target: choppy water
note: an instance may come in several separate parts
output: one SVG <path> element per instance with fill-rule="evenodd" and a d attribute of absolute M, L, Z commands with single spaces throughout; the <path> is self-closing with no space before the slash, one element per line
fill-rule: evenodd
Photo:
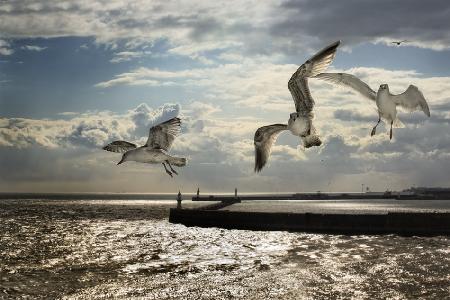
<path fill-rule="evenodd" d="M 0 202 L 0 298 L 52 298 L 75 299 L 115 298 L 172 299 L 373 299 L 387 298 L 396 299 L 450 299 L 450 237 L 441 237 L 356 236 L 227 230 L 212 228 L 188 228 L 182 225 L 174 225 L 167 222 L 168 209 L 175 203 L 164 201 L 1 201 Z"/>

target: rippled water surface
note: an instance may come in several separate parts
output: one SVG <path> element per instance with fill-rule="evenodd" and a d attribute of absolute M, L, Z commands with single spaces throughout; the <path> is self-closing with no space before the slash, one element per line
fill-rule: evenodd
<path fill-rule="evenodd" d="M 170 201 L 90 201 L 0 200 L 0 298 L 52 298 L 75 299 L 109 298 L 170 299 L 327 299 L 331 298 L 378 299 L 383 298 L 406 299 L 448 299 L 450 294 L 450 239 L 446 237 L 401 237 L 393 235 L 381 236 L 351 236 L 278 232 L 260 232 L 216 229 L 192 228 L 167 223 L 168 209 L 175 204 Z"/>

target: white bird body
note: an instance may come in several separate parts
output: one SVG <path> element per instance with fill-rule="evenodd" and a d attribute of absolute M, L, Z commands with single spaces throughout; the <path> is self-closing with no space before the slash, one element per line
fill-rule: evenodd
<path fill-rule="evenodd" d="M 380 117 L 390 123 L 391 122 L 395 120 L 396 120 L 397 112 L 396 105 L 393 101 L 388 88 L 383 88 L 380 86 L 379 90 L 378 90 L 376 99 L 376 103 Z"/>
<path fill-rule="evenodd" d="M 144 146 L 138 147 L 132 143 L 124 141 L 115 141 L 103 147 L 104 150 L 114 152 L 123 153 L 122 159 L 118 163 L 118 165 L 124 162 L 129 161 L 152 164 L 162 163 L 165 169 L 166 173 L 172 177 L 172 173 L 178 175 L 176 171 L 172 168 L 172 164 L 179 167 L 185 166 L 187 162 L 186 158 L 172 156 L 167 152 L 170 149 L 175 138 L 181 132 L 181 122 L 179 118 L 172 118 L 172 119 L 157 125 L 150 128 L 148 140 Z M 167 163 L 171 171 L 169 171 L 164 163 Z"/>
<path fill-rule="evenodd" d="M 142 163 L 155 164 L 168 161 L 171 164 L 178 166 L 182 166 L 184 158 L 172 156 L 162 149 L 154 149 L 146 146 L 142 146 L 135 149 L 130 150 L 127 152 L 125 161 L 133 161 Z"/>
<path fill-rule="evenodd" d="M 344 73 L 321 73 L 314 77 L 323 80 L 340 85 L 347 86 L 358 92 L 367 98 L 376 102 L 380 119 L 372 130 L 371 134 L 372 136 L 376 133 L 376 128 L 380 121 L 382 119 L 390 125 L 390 139 L 392 139 L 392 126 L 394 125 L 401 126 L 401 122 L 397 117 L 397 106 L 398 106 L 409 111 L 421 110 L 430 118 L 430 111 L 427 102 L 422 93 L 416 86 L 410 84 L 404 93 L 396 95 L 390 93 L 388 84 L 381 84 L 377 93 L 373 90 L 365 83 L 353 75 Z"/>
<path fill-rule="evenodd" d="M 311 126 L 311 122 L 309 118 L 293 116 L 294 115 L 296 115 L 296 113 L 292 113 L 290 118 L 288 121 L 288 125 L 287 129 L 295 136 L 301 137 L 305 137 L 310 130 Z"/>

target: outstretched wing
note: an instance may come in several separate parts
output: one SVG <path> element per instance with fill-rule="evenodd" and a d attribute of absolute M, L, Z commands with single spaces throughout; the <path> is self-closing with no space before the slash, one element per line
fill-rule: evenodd
<path fill-rule="evenodd" d="M 309 90 L 307 78 L 312 77 L 324 71 L 334 59 L 337 48 L 341 42 L 339 40 L 323 49 L 317 53 L 298 68 L 296 72 L 291 77 L 288 83 L 288 88 L 292 95 L 296 107 L 296 111 L 305 114 L 311 112 L 314 106 L 314 101 Z"/>
<path fill-rule="evenodd" d="M 391 95 L 393 102 L 405 109 L 409 111 L 422 110 L 430 118 L 430 111 L 427 103 L 421 91 L 415 85 L 410 85 L 404 93 L 397 95 Z"/>
<path fill-rule="evenodd" d="M 149 137 L 147 141 L 146 146 L 152 148 L 159 148 L 168 151 L 172 145 L 175 138 L 181 131 L 181 120 L 176 117 L 157 125 L 150 128 Z"/>
<path fill-rule="evenodd" d="M 271 152 L 271 148 L 276 139 L 280 132 L 287 129 L 287 125 L 283 124 L 274 124 L 272 125 L 264 126 L 257 129 L 255 133 L 254 139 L 255 151 L 255 169 L 254 167 L 255 172 L 260 172 L 267 162 Z"/>
<path fill-rule="evenodd" d="M 129 142 L 123 141 L 115 141 L 103 147 L 102 149 L 107 151 L 119 153 L 123 153 L 128 151 L 137 147 L 135 144 Z"/>
<path fill-rule="evenodd" d="M 349 87 L 371 100 L 376 101 L 376 92 L 373 90 L 365 83 L 355 76 L 350 74 L 344 73 L 321 73 L 314 77 L 315 78 L 333 83 L 335 84 Z"/>

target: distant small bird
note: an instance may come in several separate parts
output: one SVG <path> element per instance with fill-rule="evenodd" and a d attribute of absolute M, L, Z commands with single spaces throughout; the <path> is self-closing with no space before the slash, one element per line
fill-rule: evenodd
<path fill-rule="evenodd" d="M 403 40 L 399 41 L 393 41 L 390 43 L 395 44 L 398 46 L 399 46 L 403 43 L 406 43 L 410 41 L 407 40 Z"/>
<path fill-rule="evenodd" d="M 291 77 L 288 83 L 288 88 L 293 98 L 296 108 L 296 112 L 291 113 L 287 124 L 276 124 L 265 126 L 258 128 L 254 135 L 255 157 L 255 163 L 254 172 L 260 172 L 267 162 L 270 156 L 271 148 L 277 137 L 283 130 L 289 130 L 292 134 L 301 138 L 305 148 L 321 145 L 321 141 L 312 123 L 314 102 L 308 87 L 308 78 L 317 75 L 326 69 L 333 60 L 340 41 L 337 41 L 320 51 L 300 66 L 297 70 Z"/>
<path fill-rule="evenodd" d="M 340 85 L 347 86 L 353 89 L 369 99 L 375 101 L 378 109 L 379 118 L 377 123 L 373 128 L 371 132 L 371 136 L 375 135 L 376 129 L 382 118 L 386 121 L 390 123 L 390 139 L 392 139 L 392 126 L 396 124 L 400 127 L 401 123 L 397 116 L 397 105 L 409 111 L 422 110 L 430 118 L 430 111 L 427 103 L 421 91 L 415 85 L 409 85 L 406 91 L 400 94 L 396 95 L 390 93 L 388 84 L 381 84 L 377 93 L 373 90 L 365 83 L 353 75 L 344 73 L 321 73 L 314 77 L 320 79 Z"/>
<path fill-rule="evenodd" d="M 185 166 L 187 162 L 186 158 L 171 156 L 168 152 L 170 149 L 174 140 L 181 130 L 181 120 L 176 117 L 164 122 L 150 128 L 148 140 L 144 146 L 138 147 L 134 144 L 126 141 L 115 141 L 103 147 L 102 149 L 110 152 L 123 153 L 121 160 L 116 164 L 119 165 L 126 161 L 133 161 L 152 164 L 161 163 L 164 167 L 167 174 L 173 177 L 173 174 L 179 175 L 173 168 L 171 164 L 180 167 Z M 167 163 L 171 171 L 169 171 L 164 163 Z"/>

